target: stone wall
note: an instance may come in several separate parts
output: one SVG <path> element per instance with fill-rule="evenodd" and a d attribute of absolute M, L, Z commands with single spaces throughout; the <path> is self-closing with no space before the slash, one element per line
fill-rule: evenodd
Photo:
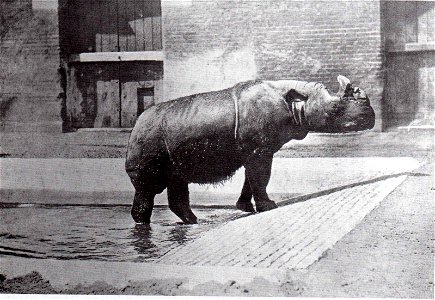
<path fill-rule="evenodd" d="M 1 130 L 12 131 L 61 131 L 60 102 L 58 98 L 60 90 L 57 71 L 59 65 L 57 11 L 53 10 L 32 10 L 30 1 L 26 2 L 25 9 L 13 23 L 13 25 L 0 42 L 0 92 L 2 100 L 13 99 L 2 112 L 1 125 Z M 24 1 L 12 0 L 5 4 L 16 5 Z"/>

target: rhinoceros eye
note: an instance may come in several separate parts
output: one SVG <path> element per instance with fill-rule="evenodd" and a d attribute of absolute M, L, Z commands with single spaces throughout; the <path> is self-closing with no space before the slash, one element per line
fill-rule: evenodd
<path fill-rule="evenodd" d="M 356 87 L 355 89 L 354 87 L 354 92 L 353 94 L 356 100 L 357 99 L 366 99 L 367 97 L 364 91 L 363 92 L 360 88 Z"/>

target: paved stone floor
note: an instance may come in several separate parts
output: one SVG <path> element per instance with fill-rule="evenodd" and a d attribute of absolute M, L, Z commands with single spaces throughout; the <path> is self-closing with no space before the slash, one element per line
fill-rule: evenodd
<path fill-rule="evenodd" d="M 267 267 L 295 269 L 306 268 L 314 262 L 328 249 L 350 231 L 392 191 L 405 179 L 407 175 L 400 175 L 352 187 L 294 204 L 281 207 L 275 210 L 232 221 L 220 227 L 207 232 L 201 238 L 171 251 L 157 261 L 164 264 L 254 267 Z"/>

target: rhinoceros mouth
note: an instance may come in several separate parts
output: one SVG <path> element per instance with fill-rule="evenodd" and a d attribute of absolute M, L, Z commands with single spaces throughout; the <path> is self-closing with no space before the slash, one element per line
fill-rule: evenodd
<path fill-rule="evenodd" d="M 343 124 L 344 129 L 345 128 L 349 128 L 353 127 L 357 125 L 357 123 L 352 121 L 353 122 L 348 122 Z"/>
<path fill-rule="evenodd" d="M 341 125 L 343 129 L 344 132 L 355 131 L 365 130 L 370 129 L 374 127 L 375 119 L 375 115 L 373 109 L 369 106 L 363 106 L 361 109 L 360 113 L 356 116 L 346 116 L 346 113 L 343 119 L 343 123 Z"/>

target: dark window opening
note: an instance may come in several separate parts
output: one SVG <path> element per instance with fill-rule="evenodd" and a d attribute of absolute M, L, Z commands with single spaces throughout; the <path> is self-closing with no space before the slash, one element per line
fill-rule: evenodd
<path fill-rule="evenodd" d="M 139 117 L 140 114 L 145 110 L 151 106 L 154 105 L 154 87 L 149 87 L 151 88 L 138 88 L 137 91 L 137 116 Z"/>
<path fill-rule="evenodd" d="M 89 52 L 107 52 L 158 51 L 162 50 L 161 0 L 59 0 L 59 14 L 61 37 L 61 49 L 67 54 L 73 54 Z"/>

